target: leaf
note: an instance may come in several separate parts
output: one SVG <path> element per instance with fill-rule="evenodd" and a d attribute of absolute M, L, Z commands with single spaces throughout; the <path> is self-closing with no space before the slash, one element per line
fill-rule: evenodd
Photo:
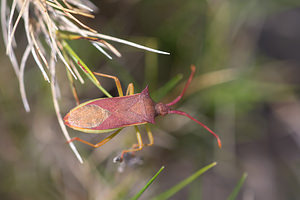
<path fill-rule="evenodd" d="M 246 179 L 248 175 L 246 174 L 248 173 L 243 173 L 243 175 L 236 186 L 233 191 L 227 199 L 230 200 L 235 200 L 238 194 Z"/>
<path fill-rule="evenodd" d="M 213 167 L 218 163 L 214 162 L 202 168 L 190 176 L 168 190 L 153 198 L 153 200 L 163 200 L 168 199 L 178 192 L 186 186 L 196 179 L 201 175 Z"/>
<path fill-rule="evenodd" d="M 169 81 L 163 86 L 158 89 L 159 90 L 153 91 L 152 95 L 151 93 L 151 97 L 152 97 L 154 101 L 158 102 L 160 100 L 170 92 L 178 83 L 182 80 L 183 76 L 182 74 L 178 74 Z"/>
<path fill-rule="evenodd" d="M 91 71 L 88 67 L 79 57 L 65 41 L 62 41 L 62 44 L 64 48 L 68 53 L 76 64 L 80 66 L 79 67 L 87 76 L 105 95 L 109 97 L 112 97 L 100 84 L 99 82 Z"/>
<path fill-rule="evenodd" d="M 144 192 L 152 183 L 157 177 L 165 167 L 163 165 L 160 169 L 148 182 L 133 198 L 131 198 L 131 200 L 135 200 L 139 199 L 139 198 Z"/>

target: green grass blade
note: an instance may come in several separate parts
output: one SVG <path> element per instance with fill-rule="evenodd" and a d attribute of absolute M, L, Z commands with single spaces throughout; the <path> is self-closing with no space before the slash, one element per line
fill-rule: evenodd
<path fill-rule="evenodd" d="M 243 173 L 243 175 L 239 181 L 237 185 L 234 189 L 233 191 L 227 199 L 228 200 L 235 200 L 238 194 L 246 179 L 248 175 L 246 174 L 248 173 Z"/>
<path fill-rule="evenodd" d="M 131 200 L 135 200 L 139 199 L 139 198 L 144 192 L 152 183 L 157 177 L 165 167 L 163 165 L 160 169 L 148 182 L 133 198 L 131 198 Z"/>
<path fill-rule="evenodd" d="M 62 43 L 62 44 L 64 48 L 68 53 L 76 64 L 79 65 L 78 63 L 79 61 L 82 66 L 83 67 L 79 66 L 79 67 L 87 76 L 96 86 L 97 87 L 108 97 L 112 97 L 100 84 L 99 82 L 91 71 L 87 66 L 79 57 L 72 49 L 67 43 L 67 42 L 63 40 Z"/>
<path fill-rule="evenodd" d="M 157 83 L 159 71 L 158 66 L 158 54 L 154 54 L 146 51 L 145 54 L 145 76 L 144 85 L 151 83 L 151 87 L 153 88 L 157 88 Z M 145 47 L 146 46 L 151 46 L 152 48 L 156 49 L 158 48 L 158 44 L 157 39 L 153 38 L 144 38 Z"/>
<path fill-rule="evenodd" d="M 158 102 L 160 100 L 170 92 L 178 83 L 182 80 L 183 76 L 182 74 L 178 74 L 169 81 L 163 86 L 157 90 L 152 92 L 151 97 L 152 97 L 154 101 Z"/>
<path fill-rule="evenodd" d="M 178 192 L 186 186 L 196 179 L 201 175 L 213 167 L 218 163 L 214 162 L 202 168 L 193 174 L 176 185 L 174 186 L 170 189 L 153 198 L 153 200 L 163 200 L 168 199 Z"/>

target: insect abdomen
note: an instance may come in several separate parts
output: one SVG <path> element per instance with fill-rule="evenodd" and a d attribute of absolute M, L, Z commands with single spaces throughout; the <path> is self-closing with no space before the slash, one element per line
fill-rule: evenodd
<path fill-rule="evenodd" d="M 76 108 L 69 113 L 68 118 L 68 122 L 71 127 L 74 126 L 74 127 L 85 128 L 89 128 L 89 129 L 97 127 L 101 124 L 109 117 L 110 113 L 109 111 L 98 106 L 97 105 L 89 104 L 90 105 L 86 105 Z"/>

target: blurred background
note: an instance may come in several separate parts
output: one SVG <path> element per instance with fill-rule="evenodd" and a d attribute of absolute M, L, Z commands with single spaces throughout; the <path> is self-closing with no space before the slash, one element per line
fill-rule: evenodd
<path fill-rule="evenodd" d="M 140 92 L 145 86 L 149 84 L 150 93 L 157 94 L 158 89 L 179 74 L 184 75 L 180 84 L 160 100 L 167 103 L 178 95 L 190 72 L 190 65 L 195 64 L 197 68 L 196 76 L 182 101 L 174 107 L 179 110 L 189 113 L 215 131 L 222 138 L 223 148 L 218 150 L 215 138 L 206 130 L 192 121 L 181 116 L 171 115 L 157 118 L 156 124 L 151 126 L 154 135 L 155 145 L 135 154 L 144 161 L 142 165 L 126 166 L 123 173 L 118 172 L 119 165 L 112 162 L 113 158 L 136 142 L 134 128 L 127 128 L 119 135 L 99 149 L 94 149 L 80 143 L 75 143 L 84 159 L 84 164 L 80 164 L 69 148 L 61 131 L 55 115 L 49 84 L 45 82 L 38 68 L 32 58 L 27 63 L 25 75 L 25 84 L 31 112 L 26 114 L 20 97 L 18 81 L 8 58 L 5 54 L 4 44 L 1 37 L 0 60 L 0 193 L 1 199 L 127 199 L 137 193 L 147 181 L 163 164 L 166 168 L 141 198 L 146 199 L 164 191 L 202 167 L 215 161 L 218 165 L 175 195 L 172 199 L 226 199 L 232 191 L 245 171 L 249 175 L 237 199 L 251 200 L 256 199 L 300 199 L 300 103 L 299 99 L 300 49 L 300 2 L 295 0 L 240 1 L 236 0 L 122 0 L 92 1 L 100 8 L 94 20 L 81 18 L 86 24 L 102 33 L 121 38 L 172 53 L 168 56 L 155 54 L 124 45 L 112 43 L 122 53 L 122 57 L 109 60 L 86 41 L 71 41 L 71 45 L 92 70 L 117 76 L 125 89 L 130 82 L 134 82 L 136 92 Z M 75 106 L 64 66 L 59 62 L 57 69 L 61 95 L 60 104 L 63 115 Z M 76 83 L 81 102 L 94 98 L 104 97 L 102 93 L 90 82 L 83 85 Z M 71 135 L 96 143 L 108 134 L 97 135 L 82 133 L 68 129 Z M 101 83 L 113 96 L 118 94 L 113 80 L 100 78 Z M 20 51 L 16 52 L 19 59 L 22 55 L 22 43 L 26 42 L 23 30 L 19 28 L 16 33 Z M 143 136 L 147 142 L 146 132 L 142 127 Z"/>

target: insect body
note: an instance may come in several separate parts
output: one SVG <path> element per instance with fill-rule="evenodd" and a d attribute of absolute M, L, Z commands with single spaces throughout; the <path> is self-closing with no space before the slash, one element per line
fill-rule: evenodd
<path fill-rule="evenodd" d="M 107 132 L 129 126 L 138 125 L 149 123 L 155 123 L 155 104 L 150 97 L 148 91 L 148 87 L 146 87 L 141 93 L 127 96 L 110 98 L 104 98 L 92 100 L 79 105 L 73 109 L 66 115 L 65 120 L 66 125 L 76 130 L 93 133 L 100 133 Z"/>
<path fill-rule="evenodd" d="M 159 103 L 155 103 L 151 98 L 148 91 L 148 86 L 140 93 L 134 95 L 134 89 L 132 84 L 129 84 L 126 94 L 124 97 L 119 80 L 115 77 L 98 73 L 94 73 L 97 75 L 112 78 L 115 80 L 120 97 L 106 98 L 95 99 L 81 104 L 71 110 L 64 118 L 65 124 L 73 129 L 89 133 L 101 133 L 115 131 L 115 132 L 97 144 L 92 144 L 77 137 L 73 138 L 69 142 L 76 140 L 87 144 L 96 148 L 101 146 L 118 134 L 122 128 L 130 126 L 135 126 L 137 136 L 138 144 L 134 144 L 131 149 L 123 151 L 118 160 L 122 161 L 124 153 L 132 152 L 141 150 L 144 146 L 151 146 L 153 143 L 153 137 L 151 131 L 147 125 L 149 123 L 155 123 L 155 117 L 159 116 L 163 116 L 167 114 L 176 114 L 185 116 L 199 124 L 216 137 L 218 142 L 219 147 L 221 147 L 221 142 L 218 136 L 209 128 L 185 112 L 171 109 L 171 106 L 177 103 L 182 98 L 194 75 L 195 71 L 195 66 L 191 66 L 191 74 L 183 90 L 179 96 L 171 102 L 167 104 Z M 149 139 L 149 144 L 144 144 L 137 125 L 141 125 L 145 123 Z"/>

